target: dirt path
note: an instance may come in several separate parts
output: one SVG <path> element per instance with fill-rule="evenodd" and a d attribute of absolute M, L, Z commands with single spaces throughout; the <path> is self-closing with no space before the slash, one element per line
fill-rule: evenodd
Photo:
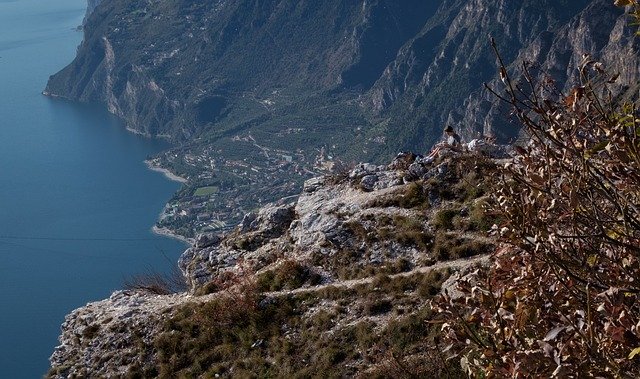
<path fill-rule="evenodd" d="M 431 266 L 420 267 L 410 271 L 388 276 L 391 279 L 412 276 L 418 274 L 425 274 L 430 272 L 448 268 L 463 269 L 481 263 L 489 263 L 490 255 L 486 254 L 469 258 L 465 258 L 451 261 L 439 262 Z M 337 288 L 353 288 L 360 285 L 372 283 L 376 277 L 368 277 L 366 278 L 334 282 L 326 284 L 310 287 L 303 287 L 291 290 L 275 291 L 262 293 L 268 297 L 279 297 L 297 294 L 306 293 L 318 292 L 330 287 Z"/>

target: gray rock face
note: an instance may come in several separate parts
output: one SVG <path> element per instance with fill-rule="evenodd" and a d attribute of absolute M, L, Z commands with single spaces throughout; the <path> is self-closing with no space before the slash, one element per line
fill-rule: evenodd
<path fill-rule="evenodd" d="M 51 364 L 54 369 L 49 376 L 55 378 L 88 377 L 125 377 L 132 362 L 146 357 L 139 355 L 139 344 L 151 344 L 162 321 L 169 315 L 165 312 L 177 304 L 182 304 L 188 300 L 188 295 L 152 295 L 147 293 L 134 291 L 117 291 L 111 295 L 109 299 L 88 304 L 74 311 L 65 317 L 60 338 L 60 345 L 56 347 L 50 359 Z"/>
<path fill-rule="evenodd" d="M 83 20 L 83 25 L 85 25 L 88 19 L 96 8 L 105 0 L 87 0 L 87 8 L 84 19 Z"/>
<path fill-rule="evenodd" d="M 376 175 L 366 175 L 361 179 L 360 183 L 360 187 L 364 190 L 368 192 L 374 190 L 375 186 L 378 181 L 378 176 Z"/>
<path fill-rule="evenodd" d="M 368 94 L 367 105 L 383 115 L 392 115 L 388 134 L 402 133 L 418 143 L 406 143 L 400 146 L 424 149 L 439 138 L 441 125 L 450 124 L 460 129 L 467 139 L 476 138 L 479 134 L 493 135 L 505 142 L 518 135 L 519 129 L 503 117 L 509 113 L 493 95 L 483 89 L 482 82 L 491 82 L 493 88 L 502 88 L 497 73 L 496 59 L 489 45 L 488 34 L 495 38 L 504 61 L 508 63 L 517 62 L 512 66 L 515 78 L 519 77 L 518 66 L 524 61 L 540 64 L 541 71 L 562 85 L 574 85 L 567 79 L 576 77 L 575 71 L 585 52 L 602 61 L 613 72 L 621 73 L 620 83 L 634 86 L 638 82 L 640 65 L 638 39 L 633 36 L 634 28 L 628 26 L 629 18 L 609 0 L 581 0 L 564 3 L 548 0 L 513 1 L 497 0 L 473 0 L 447 3 L 443 5 L 418 35 L 407 42 Z M 413 116 L 416 112 L 425 115 L 419 118 Z M 617 90 L 623 93 L 628 89 L 623 87 Z"/>
<path fill-rule="evenodd" d="M 287 231 L 295 216 L 293 204 L 279 205 L 271 204 L 262 208 L 258 211 L 247 214 L 236 230 L 223 238 L 215 237 L 215 242 L 201 247 L 197 245 L 185 251 L 179 260 L 179 267 L 189 282 L 191 288 L 195 289 L 204 284 L 213 280 L 223 272 L 238 270 L 237 264 L 240 259 L 244 262 L 251 262 L 256 268 L 264 265 L 263 258 L 271 256 L 275 247 L 270 241 L 282 236 Z"/>
<path fill-rule="evenodd" d="M 258 234 L 265 238 L 272 238 L 280 236 L 288 228 L 294 217 L 294 207 L 292 203 L 284 206 L 268 205 L 262 208 L 256 213 L 251 213 L 246 216 L 240 226 L 240 230 L 244 233 L 250 232 Z"/>
<path fill-rule="evenodd" d="M 637 84 L 640 77 L 639 41 L 634 36 L 634 28 L 628 25 L 629 18 L 623 14 L 622 10 L 613 6 L 613 1 L 595 0 L 588 2 L 584 8 L 567 22 L 554 29 L 540 33 L 532 40 L 521 47 L 513 57 L 508 57 L 506 62 L 512 62 L 510 70 L 513 78 L 520 81 L 522 73 L 521 64 L 525 62 L 534 62 L 540 65 L 536 71 L 540 77 L 547 75 L 560 85 L 560 91 L 569 92 L 570 88 L 576 84 L 576 71 L 585 54 L 589 54 L 594 59 L 602 62 L 610 73 L 620 73 L 618 84 L 611 87 L 614 92 L 622 95 L 637 88 Z M 503 117 L 508 111 L 502 103 L 495 101 L 495 97 L 487 91 L 476 91 L 463 101 L 463 106 L 451 112 L 447 116 L 463 125 L 468 136 L 472 136 L 478 133 L 500 136 L 504 140 L 514 137 L 517 129 Z M 502 84 L 496 76 L 489 84 L 494 88 L 501 88 Z"/>
<path fill-rule="evenodd" d="M 196 241 L 194 246 L 199 249 L 205 248 L 219 244 L 221 240 L 221 236 L 220 236 L 216 234 L 202 234 L 198 236 L 197 235 Z"/>

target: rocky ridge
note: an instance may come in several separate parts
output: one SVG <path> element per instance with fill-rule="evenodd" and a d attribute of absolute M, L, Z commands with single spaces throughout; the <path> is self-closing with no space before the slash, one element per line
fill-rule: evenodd
<path fill-rule="evenodd" d="M 402 148 L 423 149 L 436 141 L 442 123 L 460 124 L 469 138 L 480 132 L 508 140 L 519 131 L 503 123 L 489 95 L 481 91 L 481 85 L 496 78 L 496 61 L 487 41 L 489 34 L 496 39 L 506 62 L 532 61 L 559 83 L 564 83 L 584 53 L 603 61 L 630 84 L 638 81 L 637 42 L 627 25 L 628 18 L 608 0 L 550 1 L 460 0 L 449 2 L 408 1 L 400 3 L 382 0 L 358 2 L 334 1 L 319 7 L 311 3 L 269 1 L 255 4 L 247 0 L 204 2 L 89 1 L 84 40 L 73 63 L 49 80 L 46 93 L 84 102 L 99 102 L 124 120 L 128 128 L 135 132 L 189 143 L 199 138 L 206 144 L 240 130 L 263 131 L 288 124 L 292 114 L 303 129 L 328 128 L 312 110 L 326 109 L 327 100 L 335 106 L 333 123 L 352 125 L 358 143 L 335 147 L 333 154 L 344 155 L 357 147 L 357 156 L 376 156 L 383 148 L 387 153 Z M 317 147 L 337 144 L 326 139 L 312 143 Z M 182 20 L 168 24 L 166 20 Z"/>
<path fill-rule="evenodd" d="M 238 227 L 226 235 L 203 235 L 181 257 L 179 265 L 189 283 L 189 292 L 165 295 L 138 288 L 115 292 L 109 299 L 80 308 L 65 318 L 60 343 L 51 358 L 52 368 L 49 377 L 94 376 L 125 376 L 141 370 L 149 376 L 162 375 L 152 367 L 165 367 L 162 352 L 165 347 L 158 338 L 178 337 L 177 331 L 166 331 L 185 311 L 215 302 L 243 283 L 250 282 L 257 287 L 260 309 L 281 301 L 299 301 L 301 296 L 314 298 L 312 306 L 304 299 L 304 314 L 290 317 L 307 322 L 324 313 L 342 309 L 328 328 L 338 335 L 359 323 L 370 322 L 375 330 L 383 331 L 395 320 L 416 316 L 416 311 L 425 307 L 429 299 L 454 272 L 468 270 L 497 248 L 495 239 L 487 234 L 490 226 L 480 226 L 479 221 L 493 222 L 480 215 L 494 161 L 476 153 L 460 155 L 451 151 L 432 163 L 410 153 L 401 154 L 389 165 L 362 164 L 343 175 L 314 178 L 306 182 L 303 192 L 295 203 L 272 204 L 246 216 Z M 395 294 L 380 292 L 380 288 L 401 282 L 408 288 Z M 350 369 L 360 373 L 367 365 L 359 358 Z M 341 299 L 351 299 L 352 306 L 347 309 L 339 305 Z M 232 365 L 224 369 L 228 376 L 238 369 Z M 297 341 L 297 327 L 292 324 L 291 337 Z M 195 369 L 188 365 L 175 372 L 185 373 Z M 326 295 L 337 291 L 346 293 L 330 296 Z M 469 259 L 476 254 L 480 259 Z"/>

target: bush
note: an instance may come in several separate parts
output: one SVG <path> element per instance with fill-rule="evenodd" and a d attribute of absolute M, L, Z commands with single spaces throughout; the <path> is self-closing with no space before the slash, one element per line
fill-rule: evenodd
<path fill-rule="evenodd" d="M 412 182 L 404 187 L 403 191 L 375 199 L 369 206 L 385 208 L 388 207 L 398 207 L 407 209 L 411 209 L 415 208 L 423 210 L 429 208 L 428 194 L 421 182 Z"/>
<path fill-rule="evenodd" d="M 451 323 L 444 329 L 453 349 L 467 363 L 469 372 L 480 377 L 502 376 L 543 377 L 640 377 L 640 362 L 636 356 L 640 342 L 640 260 L 640 130 L 637 111 L 634 106 L 615 102 L 608 86 L 616 80 L 604 72 L 603 65 L 586 57 L 579 67 L 580 81 L 568 94 L 554 101 L 551 95 L 560 93 L 549 80 L 536 83 L 528 66 L 523 67 L 523 81 L 536 90 L 528 94 L 508 76 L 504 64 L 500 69 L 506 84 L 506 94 L 495 93 L 512 106 L 516 115 L 531 138 L 529 146 L 518 148 L 519 156 L 503 171 L 503 180 L 496 201 L 506 218 L 505 240 L 514 246 L 497 257 L 490 270 L 462 280 L 459 286 L 462 296 L 455 299 L 444 296 L 437 306 L 442 316 Z"/>
<path fill-rule="evenodd" d="M 285 289 L 293 289 L 298 288 L 307 283 L 313 285 L 319 284 L 322 279 L 320 275 L 316 273 L 309 267 L 295 260 L 288 260 L 283 262 L 275 269 L 264 272 L 257 277 L 257 286 L 260 291 L 279 291 Z"/>
<path fill-rule="evenodd" d="M 460 214 L 460 210 L 458 209 L 445 208 L 445 209 L 440 210 L 434 215 L 432 223 L 435 228 L 439 229 L 449 230 L 454 228 L 453 221 L 454 217 Z"/>
<path fill-rule="evenodd" d="M 163 295 L 183 292 L 188 289 L 188 285 L 186 279 L 182 273 L 177 267 L 173 267 L 171 271 L 167 273 L 160 273 L 151 271 L 145 274 L 135 275 L 125 280 L 123 286 L 125 290 L 138 290 L 148 292 L 154 294 L 159 294 Z"/>
<path fill-rule="evenodd" d="M 375 297 L 371 297 L 366 300 L 365 306 L 365 313 L 370 316 L 374 316 L 387 313 L 391 311 L 393 308 L 392 302 L 387 299 L 379 299 Z"/>

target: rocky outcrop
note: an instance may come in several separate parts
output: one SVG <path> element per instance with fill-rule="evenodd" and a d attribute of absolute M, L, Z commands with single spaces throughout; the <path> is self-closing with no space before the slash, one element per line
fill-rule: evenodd
<path fill-rule="evenodd" d="M 167 332 L 167 326 L 176 325 L 173 320 L 189 304 L 205 304 L 239 283 L 263 283 L 267 273 L 276 272 L 282 267 L 304 267 L 303 279 L 291 293 L 321 291 L 328 288 L 350 288 L 374 283 L 376 272 L 396 274 L 398 279 L 431 272 L 430 266 L 439 261 L 432 269 L 465 269 L 484 260 L 458 260 L 449 264 L 447 260 L 489 253 L 496 242 L 481 231 L 440 232 L 441 237 L 436 237 L 438 225 L 433 218 L 442 208 L 460 206 L 460 218 L 468 217 L 468 208 L 478 201 L 467 194 L 455 195 L 451 189 L 459 187 L 463 177 L 473 186 L 482 186 L 486 174 L 469 172 L 465 165 L 469 164 L 477 170 L 484 158 L 451 152 L 431 161 L 410 153 L 399 154 L 389 165 L 360 164 L 344 176 L 327 176 L 308 180 L 297 202 L 272 204 L 246 215 L 240 225 L 226 235 L 202 235 L 180 258 L 179 266 L 188 282 L 189 292 L 170 295 L 159 295 L 144 287 L 116 292 L 107 300 L 89 304 L 73 312 L 65 318 L 59 344 L 51 358 L 50 377 L 61 378 L 83 376 L 118 377 L 153 368 L 158 357 L 155 349 L 158 333 L 178 333 L 179 329 Z M 343 326 L 352 325 L 363 318 L 358 312 L 367 306 L 365 298 L 353 300 L 359 304 L 344 314 Z M 391 318 L 377 316 L 379 311 L 373 309 L 371 320 L 385 325 Z M 321 302 L 317 307 L 308 311 L 311 318 L 328 305 Z M 272 299 L 289 294 L 285 291 L 264 294 Z M 425 300 L 417 298 L 411 304 L 424 304 Z M 262 300 L 268 306 L 270 299 Z M 452 195 L 442 195 L 446 190 Z"/>
<path fill-rule="evenodd" d="M 142 345 L 151 345 L 160 325 L 168 316 L 167 310 L 189 301 L 188 295 L 154 295 L 141 291 L 117 291 L 105 300 L 88 304 L 66 316 L 62 327 L 61 344 L 57 346 L 50 359 L 52 370 L 49 376 L 58 378 L 79 377 L 124 377 L 135 361 L 138 354 L 137 349 Z M 102 362 L 110 362 L 103 366 Z"/>

